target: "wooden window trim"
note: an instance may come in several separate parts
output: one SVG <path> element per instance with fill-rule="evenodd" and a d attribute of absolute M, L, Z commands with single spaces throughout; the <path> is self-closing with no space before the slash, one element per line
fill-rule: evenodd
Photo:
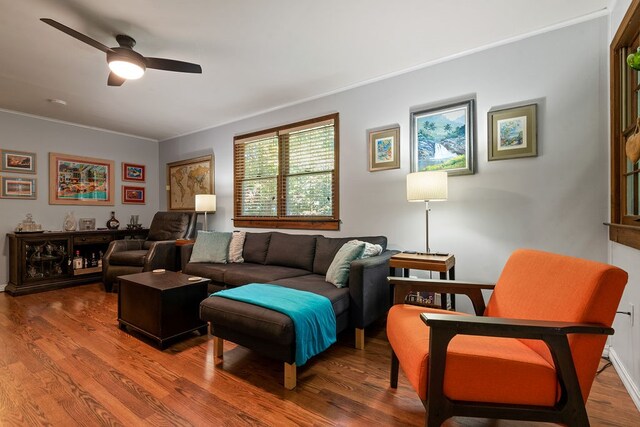
<path fill-rule="evenodd" d="M 339 155 L 339 113 L 327 115 L 245 134 L 234 137 L 234 144 L 239 141 L 250 139 L 263 135 L 289 131 L 312 124 L 319 124 L 332 120 L 334 124 L 334 155 L 332 217 L 294 217 L 285 215 L 285 203 L 278 203 L 278 217 L 250 217 L 241 215 L 241 196 L 237 191 L 238 185 L 241 179 L 235 166 L 235 146 L 234 151 L 234 227 L 259 228 L 292 229 L 325 230 L 340 230 L 339 201 L 339 166 L 340 162 Z M 283 171 L 279 167 L 278 180 L 278 200 L 283 200 L 285 187 L 281 184 Z M 282 151 L 279 154 L 279 163 L 281 166 L 286 163 L 284 158 L 287 154 Z"/>
<path fill-rule="evenodd" d="M 626 110 L 622 110 L 622 67 L 626 67 L 626 57 L 623 52 L 624 48 L 634 45 L 640 36 L 640 0 L 634 0 L 630 6 L 622 21 L 610 46 L 610 113 L 611 133 L 610 137 L 611 149 L 611 221 L 609 229 L 609 239 L 618 243 L 635 248 L 640 250 L 640 216 L 634 216 L 626 215 L 626 196 L 622 180 L 626 165 L 625 155 L 622 144 L 623 138 L 629 131 L 631 124 L 626 129 L 622 129 L 623 113 L 628 114 Z M 632 106 L 633 117 L 637 117 L 636 105 Z M 627 88 L 627 92 L 631 90 Z"/>

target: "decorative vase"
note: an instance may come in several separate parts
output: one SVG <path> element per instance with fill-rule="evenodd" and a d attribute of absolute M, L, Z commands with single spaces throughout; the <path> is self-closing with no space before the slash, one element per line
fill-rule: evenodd
<path fill-rule="evenodd" d="M 120 223 L 115 217 L 115 211 L 112 211 L 111 214 L 111 218 L 107 221 L 106 225 L 108 229 L 112 229 L 113 230 L 118 229 Z"/>
<path fill-rule="evenodd" d="M 64 230 L 67 231 L 75 231 L 77 226 L 75 217 L 73 213 L 73 211 L 69 211 L 65 216 L 64 221 Z"/>

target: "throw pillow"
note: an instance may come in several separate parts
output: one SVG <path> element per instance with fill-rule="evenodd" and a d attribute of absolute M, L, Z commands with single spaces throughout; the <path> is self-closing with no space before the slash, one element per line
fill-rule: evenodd
<path fill-rule="evenodd" d="M 351 262 L 361 257 L 365 247 L 364 242 L 350 241 L 346 243 L 339 249 L 327 271 L 326 277 L 326 281 L 340 288 L 344 287 L 348 281 Z"/>
<path fill-rule="evenodd" d="M 196 241 L 194 245 L 190 260 L 190 262 L 202 262 L 223 263 L 227 263 L 227 257 L 232 233 L 228 232 L 224 232 L 206 231 L 198 230 Z"/>
<path fill-rule="evenodd" d="M 242 256 L 244 244 L 246 236 L 246 231 L 233 231 L 229 247 L 228 260 L 229 263 L 243 263 L 244 261 Z"/>
<path fill-rule="evenodd" d="M 382 253 L 382 246 L 378 244 L 373 244 L 371 243 L 358 240 L 353 240 L 349 242 L 351 242 L 364 243 L 365 247 L 362 255 L 361 258 L 366 258 L 376 256 Z"/>

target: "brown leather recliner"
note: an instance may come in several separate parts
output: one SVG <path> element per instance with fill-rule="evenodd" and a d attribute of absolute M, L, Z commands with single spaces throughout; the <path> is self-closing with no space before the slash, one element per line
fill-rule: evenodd
<path fill-rule="evenodd" d="M 113 285 L 118 283 L 117 276 L 143 272 L 161 268 L 176 271 L 176 252 L 175 239 L 188 238 L 194 235 L 196 223 L 196 214 L 191 212 L 157 212 L 154 216 L 146 239 L 115 240 L 111 242 L 103 258 L 103 281 L 106 292 L 111 292 Z"/>

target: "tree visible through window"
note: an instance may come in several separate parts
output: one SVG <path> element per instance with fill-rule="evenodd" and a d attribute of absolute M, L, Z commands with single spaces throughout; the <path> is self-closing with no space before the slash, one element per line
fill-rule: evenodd
<path fill-rule="evenodd" d="M 633 69 L 627 64 L 627 56 L 636 52 L 640 42 L 640 29 L 637 24 L 640 20 L 640 3 L 634 2 L 630 7 L 621 24 L 611 44 L 610 76 L 611 80 L 611 214 L 610 240 L 640 249 L 640 162 L 631 160 L 626 150 L 629 139 L 635 134 L 640 118 L 640 72 Z"/>
<path fill-rule="evenodd" d="M 337 230 L 339 226 L 337 191 L 338 187 L 338 113 L 234 138 L 234 149 L 235 213 L 234 226 L 257 227 L 323 229 Z"/>

